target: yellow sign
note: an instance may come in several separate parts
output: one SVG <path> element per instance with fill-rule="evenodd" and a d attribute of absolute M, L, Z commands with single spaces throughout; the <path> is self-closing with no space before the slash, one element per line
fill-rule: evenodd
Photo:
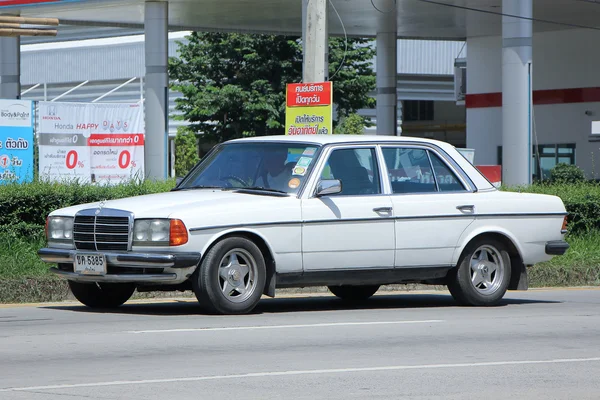
<path fill-rule="evenodd" d="M 286 94 L 286 135 L 321 134 L 332 134 L 332 101 L 333 94 L 331 82 L 323 82 L 319 83 L 295 84 L 288 84 Z"/>

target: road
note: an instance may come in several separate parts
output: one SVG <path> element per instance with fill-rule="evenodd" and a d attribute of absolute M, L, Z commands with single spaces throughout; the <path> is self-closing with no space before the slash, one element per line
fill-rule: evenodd
<path fill-rule="evenodd" d="M 502 305 L 494 308 L 457 307 L 446 292 L 428 292 L 392 294 L 383 291 L 361 306 L 349 306 L 326 294 L 305 298 L 264 299 L 254 314 L 245 316 L 202 316 L 192 300 L 144 302 L 132 302 L 113 312 L 94 312 L 75 303 L 31 306 L 0 306 L 0 400 L 71 399 L 381 399 L 598 399 L 600 390 L 600 290 L 568 290 L 534 290 L 508 293 Z"/>

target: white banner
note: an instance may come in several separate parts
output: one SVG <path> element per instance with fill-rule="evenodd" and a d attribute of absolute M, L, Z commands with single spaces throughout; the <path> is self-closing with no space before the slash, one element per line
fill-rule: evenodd
<path fill-rule="evenodd" d="M 40 178 L 54 181 L 75 180 L 105 184 L 114 184 L 133 179 L 144 179 L 144 129 L 143 110 L 140 104 L 102 103 L 77 103 L 39 102 L 39 168 Z"/>

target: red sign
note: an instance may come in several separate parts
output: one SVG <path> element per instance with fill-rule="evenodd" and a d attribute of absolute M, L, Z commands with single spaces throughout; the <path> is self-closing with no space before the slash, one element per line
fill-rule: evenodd
<path fill-rule="evenodd" d="M 88 146 L 140 146 L 144 145 L 144 134 L 92 134 L 88 139 Z"/>
<path fill-rule="evenodd" d="M 309 83 L 287 84 L 287 107 L 308 106 L 326 106 L 331 105 L 332 99 L 332 87 L 331 82 L 323 82 L 319 83 Z"/>
<path fill-rule="evenodd" d="M 493 184 L 493 185 L 497 187 L 501 186 L 501 180 L 502 170 L 500 165 L 479 165 L 475 167 Z"/>

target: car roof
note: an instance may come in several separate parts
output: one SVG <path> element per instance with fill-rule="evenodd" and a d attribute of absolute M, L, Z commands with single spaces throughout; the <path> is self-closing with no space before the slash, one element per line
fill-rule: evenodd
<path fill-rule="evenodd" d="M 284 135 L 262 136 L 244 138 L 231 140 L 230 142 L 263 141 L 273 142 L 312 143 L 322 145 L 330 144 L 349 143 L 354 143 L 358 142 L 363 143 L 394 142 L 411 142 L 418 141 L 418 142 L 435 144 L 439 146 L 447 146 L 448 143 L 435 140 L 416 137 L 404 136 L 365 135 L 336 135 L 332 134 L 324 135 L 314 134 L 316 135 Z"/>

